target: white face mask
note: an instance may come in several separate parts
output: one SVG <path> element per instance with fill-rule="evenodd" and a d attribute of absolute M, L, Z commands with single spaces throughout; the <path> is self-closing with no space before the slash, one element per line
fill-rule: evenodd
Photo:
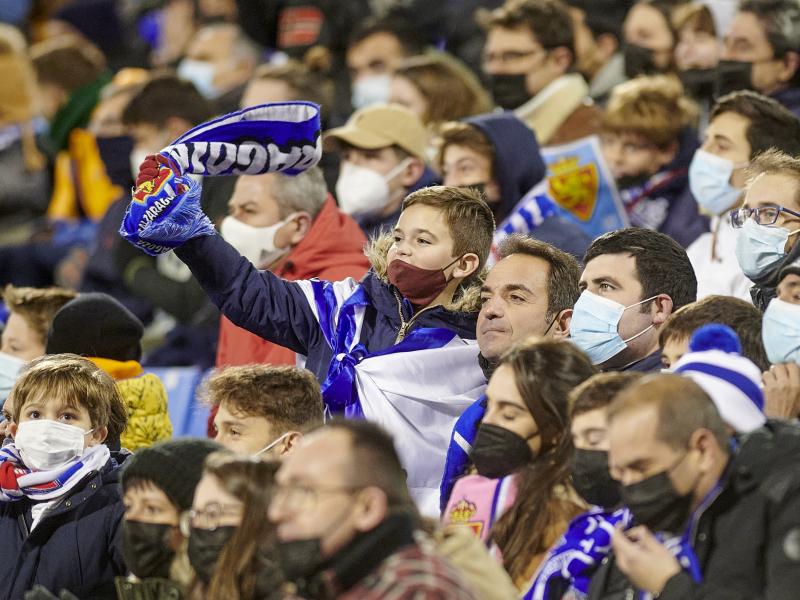
<path fill-rule="evenodd" d="M 33 470 L 40 471 L 53 470 L 66 464 L 83 455 L 85 436 L 92 433 L 94 429 L 84 431 L 79 427 L 51 420 L 41 419 L 19 423 L 15 437 L 15 444 L 20 454 L 21 459 L 25 466 Z"/>
<path fill-rule="evenodd" d="M 376 104 L 384 104 L 388 102 L 390 95 L 390 90 L 392 77 L 389 75 L 373 75 L 360 78 L 354 84 L 352 90 L 352 104 L 355 109 L 359 109 Z"/>
<path fill-rule="evenodd" d="M 401 173 L 410 162 L 412 158 L 406 158 L 384 176 L 368 168 L 343 161 L 336 185 L 336 192 L 339 205 L 342 211 L 357 219 L 369 218 L 380 214 L 386 206 L 390 199 L 390 192 L 388 182 Z"/>
<path fill-rule="evenodd" d="M 21 370 L 25 366 L 26 361 L 6 353 L 0 351 L 0 407 L 5 402 Z"/>
<path fill-rule="evenodd" d="M 215 70 L 214 65 L 209 62 L 185 58 L 178 64 L 177 74 L 179 78 L 191 82 L 204 97 L 208 99 L 214 99 L 220 95 L 219 91 L 214 84 Z"/>
<path fill-rule="evenodd" d="M 254 456 L 259 456 L 263 454 L 268 452 L 282 441 L 291 434 L 291 432 L 287 432 L 282 435 L 254 454 Z"/>
<path fill-rule="evenodd" d="M 274 240 L 276 232 L 293 218 L 297 213 L 293 213 L 283 220 L 267 227 L 256 227 L 248 225 L 231 216 L 226 217 L 221 224 L 220 230 L 221 236 L 235 248 L 257 268 L 264 268 L 268 266 L 288 251 L 288 248 L 280 249 L 275 246 Z"/>

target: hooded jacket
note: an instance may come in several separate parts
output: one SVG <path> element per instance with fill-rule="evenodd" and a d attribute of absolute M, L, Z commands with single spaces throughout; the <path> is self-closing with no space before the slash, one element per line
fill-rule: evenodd
<path fill-rule="evenodd" d="M 312 281 L 287 281 L 268 271 L 260 271 L 217 234 L 191 239 L 176 250 L 176 254 L 191 270 L 214 304 L 235 324 L 265 339 L 306 357 L 305 368 L 313 372 L 320 382 L 325 380 L 333 357 L 333 349 L 326 339 L 323 325 L 326 315 L 319 315 L 311 293 Z M 359 331 L 359 341 L 368 353 L 386 349 L 396 344 L 408 332 L 422 327 L 447 328 L 463 339 L 474 340 L 481 285 L 477 282 L 462 289 L 451 304 L 434 306 L 414 313 L 413 307 L 386 278 L 386 253 L 393 240 L 388 235 L 373 243 L 367 251 L 373 268 L 359 281 L 367 298 L 363 321 Z M 349 293 L 344 285 L 334 284 L 334 293 L 343 295 L 335 299 L 342 302 Z"/>
<path fill-rule="evenodd" d="M 366 239 L 356 222 L 339 210 L 330 196 L 323 205 L 306 236 L 273 271 L 284 280 L 299 280 L 315 278 L 336 281 L 351 277 L 359 280 L 370 266 L 364 254 Z M 223 316 L 221 320 L 216 363 L 218 367 L 256 363 L 279 365 L 293 365 L 297 362 L 295 352 L 267 341 L 235 325 Z"/>
<path fill-rule="evenodd" d="M 770 96 L 784 106 L 797 117 L 800 118 L 800 88 L 796 87 L 789 87 Z"/>
<path fill-rule="evenodd" d="M 65 588 L 82 600 L 114 598 L 114 578 L 127 572 L 121 552 L 121 522 L 124 511 L 119 483 L 119 462 L 126 455 L 112 452 L 112 457 L 102 470 L 87 475 L 85 483 L 78 485 L 44 513 L 35 528 L 31 532 L 30 501 L 26 499 L 0 504 L 0 600 L 21 600 L 27 590 L 38 584 L 56 593 Z"/>

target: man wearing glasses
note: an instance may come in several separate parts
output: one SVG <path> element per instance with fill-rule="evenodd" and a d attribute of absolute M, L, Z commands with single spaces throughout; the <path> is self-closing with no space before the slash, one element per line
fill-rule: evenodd
<path fill-rule="evenodd" d="M 737 229 L 736 252 L 737 260 L 743 272 L 756 285 L 750 290 L 755 305 L 763 311 L 775 296 L 781 270 L 800 256 L 800 244 L 797 237 L 800 232 L 800 160 L 773 149 L 755 157 L 748 170 L 750 178 L 742 208 L 731 211 L 731 224 Z"/>

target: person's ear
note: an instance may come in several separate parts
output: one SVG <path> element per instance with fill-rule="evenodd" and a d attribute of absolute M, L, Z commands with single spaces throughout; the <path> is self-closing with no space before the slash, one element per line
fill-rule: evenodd
<path fill-rule="evenodd" d="M 562 46 L 551 49 L 548 55 L 548 60 L 555 71 L 561 74 L 567 73 L 571 67 L 574 61 L 574 55 L 568 48 Z"/>
<path fill-rule="evenodd" d="M 169 548 L 175 552 L 179 551 L 185 539 L 182 534 L 180 530 L 180 526 L 175 526 L 170 529 L 169 535 L 167 539 L 167 544 Z"/>
<path fill-rule="evenodd" d="M 493 203 L 498 202 L 502 199 L 502 194 L 501 189 L 499 184 L 496 180 L 492 179 L 485 184 L 484 191 L 485 199 L 489 204 Z M 500 222 L 495 224 L 499 226 Z"/>
<path fill-rule="evenodd" d="M 388 513 L 388 499 L 385 493 L 381 489 L 371 486 L 360 491 L 354 500 L 353 522 L 356 529 L 361 532 L 365 532 L 370 531 L 384 521 Z"/>
<path fill-rule="evenodd" d="M 288 225 L 291 225 L 290 234 L 290 244 L 294 246 L 300 243 L 308 233 L 312 225 L 313 220 L 310 214 L 304 211 L 300 211 L 294 215 Z"/>
<path fill-rule="evenodd" d="M 654 298 L 651 305 L 651 319 L 654 326 L 659 327 L 665 323 L 673 311 L 673 300 L 666 294 L 660 294 Z"/>
<path fill-rule="evenodd" d="M 613 34 L 607 33 L 599 34 L 595 39 L 595 43 L 598 53 L 602 59 L 603 63 L 607 62 L 618 50 L 620 45 L 618 39 Z"/>
<path fill-rule="evenodd" d="M 10 422 L 7 430 L 5 435 L 9 436 L 15 439 L 18 428 L 18 423 L 14 422 Z"/>
<path fill-rule="evenodd" d="M 569 337 L 569 329 L 573 312 L 573 309 L 563 309 L 557 316 L 548 334 L 551 337 L 557 339 L 565 339 Z"/>
<path fill-rule="evenodd" d="M 788 51 L 780 60 L 780 68 L 777 76 L 779 81 L 786 84 L 792 80 L 800 67 L 800 53 L 793 51 Z"/>
<path fill-rule="evenodd" d="M 417 182 L 423 175 L 425 167 L 423 161 L 416 157 L 410 157 L 406 166 L 402 173 L 400 180 L 403 187 L 408 188 Z"/>
<path fill-rule="evenodd" d="M 693 449 L 697 450 L 696 465 L 697 470 L 702 473 L 706 473 L 712 470 L 717 464 L 719 449 L 719 444 L 714 434 L 708 429 L 702 428 L 693 432 L 690 438 L 689 447 Z"/>
<path fill-rule="evenodd" d="M 468 253 L 463 255 L 458 262 L 454 263 L 455 267 L 452 272 L 452 278 L 457 279 L 463 279 L 473 274 L 478 268 L 480 264 L 480 260 L 476 254 L 472 253 Z"/>
<path fill-rule="evenodd" d="M 108 433 L 108 428 L 105 426 L 96 428 L 95 429 L 86 447 L 90 447 L 102 444 L 106 440 Z"/>
<path fill-rule="evenodd" d="M 279 449 L 279 457 L 283 457 L 287 454 L 291 452 L 299 443 L 303 439 L 303 434 L 295 431 L 287 435 L 282 442 Z"/>

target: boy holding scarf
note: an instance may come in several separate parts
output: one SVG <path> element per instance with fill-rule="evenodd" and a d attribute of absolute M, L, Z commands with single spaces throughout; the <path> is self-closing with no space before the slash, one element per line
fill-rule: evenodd
<path fill-rule="evenodd" d="M 17 600 L 36 583 L 54 592 L 65 589 L 83 600 L 111 596 L 114 592 L 114 577 L 126 573 L 121 551 L 120 524 L 124 510 L 118 483 L 118 464 L 105 444 L 112 402 L 120 402 L 114 381 L 91 362 L 75 355 L 54 355 L 34 360 L 13 387 L 14 422 L 10 427 L 14 442 L 0 449 L 0 573 L 0 598 Z"/>

